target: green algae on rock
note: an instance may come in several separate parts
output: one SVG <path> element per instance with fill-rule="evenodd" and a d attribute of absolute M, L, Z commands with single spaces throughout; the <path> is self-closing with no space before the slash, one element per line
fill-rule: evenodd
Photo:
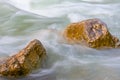
<path fill-rule="evenodd" d="M 63 35 L 66 41 L 71 44 L 82 44 L 92 48 L 114 48 L 116 47 L 116 43 L 120 42 L 119 41 L 119 39 L 111 35 L 111 34 L 108 30 L 107 25 L 99 19 L 95 18 L 96 19 L 91 19 L 85 20 L 81 22 L 75 23 L 73 23 L 67 26 L 68 27 L 64 30 Z"/>
<path fill-rule="evenodd" d="M 36 39 L 32 41 L 27 45 L 27 47 L 20 51 L 18 54 L 14 55 L 5 61 L 0 67 L 0 72 L 1 76 L 14 77 L 26 76 L 27 75 L 31 72 L 32 72 L 32 70 L 39 68 L 42 64 L 43 61 L 46 57 L 46 51 L 45 49 L 39 40 Z"/>

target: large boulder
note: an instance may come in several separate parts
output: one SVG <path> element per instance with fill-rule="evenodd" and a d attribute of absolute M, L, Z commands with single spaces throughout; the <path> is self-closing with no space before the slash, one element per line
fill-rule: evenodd
<path fill-rule="evenodd" d="M 0 74 L 3 76 L 12 77 L 16 77 L 25 76 L 31 72 L 32 72 L 32 70 L 39 68 L 42 64 L 43 61 L 46 57 L 46 51 L 44 47 L 43 46 L 40 41 L 35 39 L 36 40 L 31 41 L 27 46 L 28 47 L 26 47 L 19 52 L 18 54 L 14 55 L 6 60 L 0 67 Z"/>
<path fill-rule="evenodd" d="M 85 20 L 81 22 L 75 23 L 73 23 L 67 26 L 68 27 L 64 30 L 63 35 L 65 39 L 65 41 L 66 39 L 68 43 L 73 44 L 82 44 L 92 48 L 109 48 L 113 47 L 112 48 L 116 47 L 116 43 L 120 40 L 119 39 L 111 35 L 109 31 L 108 30 L 107 25 L 99 19 L 87 19 L 89 20 Z"/>

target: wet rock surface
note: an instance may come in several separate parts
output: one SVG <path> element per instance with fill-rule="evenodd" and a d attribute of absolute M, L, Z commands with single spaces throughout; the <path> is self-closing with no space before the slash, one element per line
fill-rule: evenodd
<path fill-rule="evenodd" d="M 43 61 L 46 57 L 46 51 L 44 47 L 43 46 L 40 41 L 35 39 L 36 40 L 31 41 L 25 48 L 21 50 L 18 54 L 14 55 L 6 60 L 0 67 L 0 72 L 1 76 L 14 77 L 26 76 L 27 75 L 31 72 L 32 72 L 32 70 L 39 68 L 42 64 Z"/>
<path fill-rule="evenodd" d="M 110 32 L 109 32 L 106 24 L 99 19 L 98 19 L 94 18 L 96 19 L 91 19 L 85 20 L 81 22 L 75 23 L 73 23 L 67 26 L 68 27 L 64 30 L 63 35 L 66 41 L 71 44 L 82 44 L 89 47 L 94 48 L 115 48 L 117 43 L 119 42 L 119 39 L 116 37 L 112 36 Z"/>

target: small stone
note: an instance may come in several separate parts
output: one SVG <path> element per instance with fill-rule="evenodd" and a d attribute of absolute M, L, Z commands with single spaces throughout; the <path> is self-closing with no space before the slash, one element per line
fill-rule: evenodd
<path fill-rule="evenodd" d="M 25 76 L 27 75 L 35 69 L 39 68 L 42 64 L 43 61 L 46 57 L 46 51 L 45 49 L 39 40 L 36 39 L 32 41 L 26 46 L 28 47 L 26 47 L 19 52 L 18 54 L 14 55 L 6 60 L 0 67 L 0 73 L 2 76 L 13 77 L 18 77 Z"/>

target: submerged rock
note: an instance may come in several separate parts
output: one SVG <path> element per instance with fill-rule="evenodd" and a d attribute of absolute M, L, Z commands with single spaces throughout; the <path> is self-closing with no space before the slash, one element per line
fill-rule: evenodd
<path fill-rule="evenodd" d="M 27 47 L 20 51 L 18 54 L 14 55 L 5 61 L 5 63 L 3 63 L 0 67 L 0 73 L 2 76 L 15 77 L 25 76 L 31 72 L 33 71 L 31 70 L 33 70 L 40 67 L 42 65 L 42 61 L 45 59 L 46 55 L 46 51 L 44 47 L 43 46 L 40 41 L 35 39 L 36 40 L 31 41 L 27 46 Z"/>
<path fill-rule="evenodd" d="M 82 44 L 92 48 L 108 48 L 112 47 L 112 48 L 116 47 L 116 43 L 118 43 L 119 39 L 111 35 L 107 28 L 107 25 L 105 23 L 98 19 L 87 19 L 89 20 L 85 20 L 81 22 L 75 23 L 73 23 L 67 26 L 68 27 L 64 30 L 63 35 L 65 39 L 65 41 L 66 39 L 68 43 L 75 44 Z"/>

